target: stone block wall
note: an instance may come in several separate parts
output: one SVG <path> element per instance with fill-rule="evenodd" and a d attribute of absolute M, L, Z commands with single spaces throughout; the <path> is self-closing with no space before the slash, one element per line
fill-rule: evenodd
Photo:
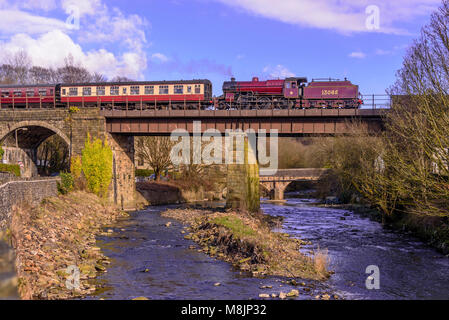
<path fill-rule="evenodd" d="M 8 225 L 12 208 L 15 205 L 26 202 L 35 205 L 41 202 L 45 198 L 55 196 L 58 194 L 57 185 L 58 179 L 46 179 L 44 180 L 18 181 L 10 181 L 0 186 L 0 231 L 4 230 Z"/>

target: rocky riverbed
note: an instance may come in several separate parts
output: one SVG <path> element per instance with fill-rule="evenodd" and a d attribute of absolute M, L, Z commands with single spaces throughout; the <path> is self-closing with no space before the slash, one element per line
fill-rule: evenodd
<path fill-rule="evenodd" d="M 94 292 L 96 288 L 89 280 L 96 277 L 97 273 L 105 270 L 105 266 L 109 263 L 108 258 L 104 256 L 96 245 L 95 235 L 101 231 L 101 227 L 114 222 L 118 218 L 126 215 L 93 194 L 81 192 L 73 192 L 66 196 L 62 196 L 46 199 L 37 207 L 20 207 L 15 209 L 12 215 L 12 220 L 8 232 L 8 239 L 15 249 L 15 265 L 17 273 L 19 294 L 21 299 L 68 299 L 82 296 Z M 79 272 L 79 286 L 76 281 Z"/>

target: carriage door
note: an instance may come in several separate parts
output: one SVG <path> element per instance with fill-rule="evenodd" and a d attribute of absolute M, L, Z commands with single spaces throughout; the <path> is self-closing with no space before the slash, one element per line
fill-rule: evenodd
<path fill-rule="evenodd" d="M 299 98 L 299 88 L 296 81 L 285 81 L 284 86 L 284 97 L 290 99 L 295 98 Z"/>

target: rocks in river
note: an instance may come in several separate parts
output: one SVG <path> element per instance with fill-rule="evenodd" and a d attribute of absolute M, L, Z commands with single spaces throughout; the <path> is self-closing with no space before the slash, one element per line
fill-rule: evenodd
<path fill-rule="evenodd" d="M 131 299 L 133 300 L 150 300 L 148 298 L 144 297 L 137 297 L 135 298 Z"/>
<path fill-rule="evenodd" d="M 293 279 L 289 281 L 290 284 L 294 286 L 297 286 L 298 284 L 296 280 L 294 279 Z"/>
<path fill-rule="evenodd" d="M 106 272 L 106 268 L 102 265 L 98 263 L 96 264 L 95 265 L 95 269 L 100 272 Z"/>
<path fill-rule="evenodd" d="M 276 298 L 277 296 L 277 294 L 273 293 L 271 295 L 272 298 Z"/>
<path fill-rule="evenodd" d="M 165 224 L 166 227 L 170 227 L 172 224 L 172 222 L 168 222 Z"/>
<path fill-rule="evenodd" d="M 222 284 L 218 282 L 213 285 L 215 286 L 220 286 Z"/>
<path fill-rule="evenodd" d="M 261 293 L 263 294 L 259 294 L 259 298 L 270 298 L 270 295 L 269 294 Z"/>
<path fill-rule="evenodd" d="M 298 297 L 299 295 L 299 291 L 295 289 L 291 290 L 288 294 L 287 292 L 287 297 Z"/>
<path fill-rule="evenodd" d="M 287 296 L 287 294 L 283 292 L 280 292 L 279 297 L 281 299 L 285 299 Z"/>
<path fill-rule="evenodd" d="M 273 287 L 271 286 L 265 285 L 260 287 L 262 289 L 270 289 Z"/>
<path fill-rule="evenodd" d="M 330 300 L 330 295 L 326 294 L 325 293 L 322 297 L 323 300 Z"/>
<path fill-rule="evenodd" d="M 325 198 L 325 204 L 333 205 L 334 204 L 339 204 L 340 202 L 338 198 L 334 196 L 330 196 Z"/>

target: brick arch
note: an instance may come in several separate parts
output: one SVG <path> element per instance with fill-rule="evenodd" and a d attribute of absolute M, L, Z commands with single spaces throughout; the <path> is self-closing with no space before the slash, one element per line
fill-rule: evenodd
<path fill-rule="evenodd" d="M 45 122 L 41 121 L 27 120 L 29 121 L 21 121 L 10 126 L 9 125 L 7 130 L 3 132 L 0 132 L 0 143 L 1 143 L 11 134 L 16 130 L 22 128 L 37 127 L 44 128 L 52 132 L 57 135 L 61 138 L 66 142 L 67 146 L 70 146 L 70 140 L 64 132 L 58 128 Z"/>

